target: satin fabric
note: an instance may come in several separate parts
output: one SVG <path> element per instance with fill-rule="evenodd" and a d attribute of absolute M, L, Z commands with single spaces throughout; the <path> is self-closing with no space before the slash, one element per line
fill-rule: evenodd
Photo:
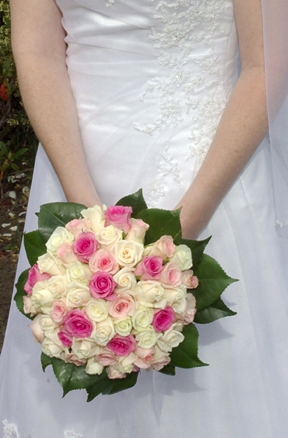
<path fill-rule="evenodd" d="M 21 438 L 103 437 L 132 438 L 156 437 L 237 438 L 249 437 L 257 438 L 286 437 L 288 424 L 286 409 L 288 400 L 287 343 L 288 324 L 287 309 L 287 250 L 276 231 L 270 147 L 266 139 L 260 146 L 217 210 L 209 225 L 199 238 L 214 235 L 206 251 L 218 260 L 229 275 L 240 280 L 226 290 L 224 299 L 238 315 L 200 328 L 200 358 L 211 366 L 192 370 L 178 370 L 175 378 L 143 371 L 135 388 L 112 396 L 100 396 L 87 405 L 84 391 L 74 391 L 62 399 L 60 387 L 49 368 L 44 375 L 39 364 L 40 346 L 34 342 L 26 320 L 12 304 L 5 343 L 1 357 L 0 380 L 0 420 L 5 422 L 2 436 L 9 437 L 8 431 Z M 231 0 L 167 1 L 91 0 L 58 0 L 63 15 L 63 25 L 67 33 L 67 65 L 77 106 L 84 146 L 95 184 L 104 203 L 112 204 L 122 196 L 143 187 L 149 205 L 164 208 L 173 208 L 194 177 L 208 148 L 236 78 L 238 70 L 237 38 Z M 35 213 L 44 202 L 65 200 L 60 184 L 42 148 L 40 148 L 36 162 L 26 225 L 27 232 L 37 226 Z M 28 266 L 21 250 L 18 273 Z"/>

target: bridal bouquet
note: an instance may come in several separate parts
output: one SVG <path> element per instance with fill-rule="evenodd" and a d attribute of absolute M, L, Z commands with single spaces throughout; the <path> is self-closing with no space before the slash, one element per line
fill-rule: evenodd
<path fill-rule="evenodd" d="M 189 368 L 206 365 L 198 357 L 198 332 L 193 322 L 206 323 L 234 314 L 223 302 L 220 297 L 224 289 L 234 280 L 228 277 L 216 261 L 203 252 L 208 241 L 194 241 L 182 239 L 179 212 L 147 208 L 141 191 L 120 200 L 116 206 L 86 208 L 82 205 L 70 203 L 54 203 L 41 206 L 38 217 L 39 229 L 24 236 L 25 247 L 31 267 L 19 277 L 15 299 L 19 310 L 33 320 L 30 326 L 37 341 L 41 344 L 42 354 L 41 358 L 43 370 L 51 364 L 55 374 L 64 391 L 64 395 L 71 390 L 85 388 L 88 394 L 88 402 L 99 394 L 111 394 L 135 385 L 140 370 L 154 370 L 174 376 L 176 367 Z"/>

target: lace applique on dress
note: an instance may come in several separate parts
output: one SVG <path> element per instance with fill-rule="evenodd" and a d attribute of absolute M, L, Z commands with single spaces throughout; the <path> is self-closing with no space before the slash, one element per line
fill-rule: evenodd
<path fill-rule="evenodd" d="M 191 120 L 191 133 L 189 137 L 192 142 L 187 159 L 195 157 L 199 168 L 210 145 L 227 99 L 224 91 L 222 74 L 219 61 L 214 52 L 214 37 L 224 34 L 219 17 L 224 10 L 233 7 L 230 1 L 220 0 L 161 0 L 157 3 L 154 17 L 159 23 L 157 29 L 151 29 L 150 39 L 153 43 L 154 48 L 159 50 L 158 63 L 167 70 L 166 76 L 156 77 L 147 82 L 141 99 L 144 103 L 148 96 L 153 94 L 158 97 L 158 116 L 150 123 L 143 124 L 137 123 L 133 126 L 138 130 L 151 135 L 157 130 L 161 130 L 165 127 L 175 127 L 184 121 Z M 223 85 L 219 92 L 218 85 Z M 154 3 L 158 0 L 150 0 Z M 199 51 L 200 56 L 196 57 Z"/>
<path fill-rule="evenodd" d="M 12 423 L 8 423 L 8 421 L 7 420 L 3 420 L 3 438 L 20 438 L 17 427 L 16 425 Z"/>
<path fill-rule="evenodd" d="M 82 438 L 83 436 L 83 434 L 79 433 L 79 434 L 75 432 L 74 428 L 69 430 L 65 430 L 64 433 L 64 438 Z"/>

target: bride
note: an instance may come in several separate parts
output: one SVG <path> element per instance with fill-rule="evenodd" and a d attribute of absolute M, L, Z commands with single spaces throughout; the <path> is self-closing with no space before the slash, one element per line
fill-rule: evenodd
<path fill-rule="evenodd" d="M 74 391 L 62 399 L 60 388 L 51 370 L 41 371 L 39 345 L 34 342 L 26 321 L 12 304 L 0 369 L 0 418 L 3 423 L 3 438 L 99 437 L 140 438 L 148 435 L 157 438 L 177 436 L 203 438 L 286 437 L 288 425 L 286 410 L 288 400 L 287 343 L 288 324 L 287 249 L 275 229 L 274 180 L 269 142 L 264 137 L 268 128 L 261 0 L 221 0 L 56 0 L 11 0 L 12 44 L 25 108 L 41 144 L 37 156 L 25 231 L 37 228 L 36 213 L 42 203 L 67 200 L 88 205 L 101 204 L 112 205 L 121 197 L 142 188 L 150 206 L 169 209 L 181 207 L 181 219 L 184 236 L 190 238 L 213 236 L 208 249 L 230 275 L 241 280 L 230 288 L 225 298 L 238 316 L 200 328 L 200 357 L 209 367 L 191 370 L 179 370 L 174 378 L 155 373 L 142 373 L 135 388 L 112 396 L 101 396 L 86 404 L 84 391 Z M 267 70 L 281 88 L 268 81 L 271 100 L 270 122 L 277 123 L 276 113 L 282 103 L 278 89 L 283 89 L 281 63 L 275 64 L 281 44 L 276 47 L 267 42 L 268 64 Z M 264 18 L 273 17 L 273 35 L 286 27 L 287 7 L 279 0 L 263 0 Z M 22 250 L 17 274 L 28 266 Z M 276 142 L 277 132 L 271 129 L 271 140 Z M 238 78 L 239 52 L 241 59 L 241 72 Z"/>

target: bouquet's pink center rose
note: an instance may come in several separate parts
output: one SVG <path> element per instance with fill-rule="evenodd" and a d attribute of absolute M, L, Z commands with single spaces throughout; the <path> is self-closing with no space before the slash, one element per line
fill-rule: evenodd
<path fill-rule="evenodd" d="M 174 263 L 173 263 L 168 262 L 164 267 L 164 268 L 161 273 L 160 277 L 160 281 L 166 285 L 172 287 L 176 287 L 180 285 L 182 281 L 182 272 L 178 265 Z"/>
<path fill-rule="evenodd" d="M 131 228 L 130 217 L 132 213 L 132 208 L 127 206 L 111 206 L 106 210 L 105 215 L 106 222 L 104 223 L 107 225 L 112 225 L 122 230 L 127 234 Z"/>
<path fill-rule="evenodd" d="M 126 336 L 124 337 L 119 335 L 116 335 L 108 342 L 107 346 L 115 355 L 120 356 L 127 356 L 132 352 L 136 350 L 136 341 L 133 335 Z"/>
<path fill-rule="evenodd" d="M 75 310 L 68 313 L 64 320 L 64 326 L 65 332 L 69 335 L 79 338 L 83 338 L 90 337 L 91 334 L 93 330 L 93 325 L 91 321 L 86 318 L 82 312 L 78 310 Z"/>
<path fill-rule="evenodd" d="M 114 301 L 109 305 L 109 313 L 112 317 L 119 318 L 124 318 L 128 315 L 134 314 L 135 310 L 135 302 L 132 298 L 132 297 L 126 295 L 124 296 L 120 296 Z"/>
<path fill-rule="evenodd" d="M 107 300 L 111 300 L 116 298 L 116 294 L 114 294 L 114 290 L 116 286 L 116 283 L 110 273 L 100 271 L 96 271 L 98 272 L 93 273 L 90 279 L 89 284 L 90 291 L 92 296 L 96 299 L 103 298 Z"/>
<path fill-rule="evenodd" d="M 151 279 L 158 280 L 160 279 L 160 275 L 163 269 L 162 260 L 162 258 L 158 256 L 149 256 L 143 258 L 142 262 L 138 264 L 135 270 L 134 274 L 137 276 L 141 276 L 142 281 L 143 280 L 149 280 Z"/>
<path fill-rule="evenodd" d="M 94 234 L 92 232 L 88 232 L 86 233 L 80 233 L 76 240 L 72 245 L 72 248 L 74 252 L 77 256 L 80 261 L 87 264 L 92 255 L 97 249 L 98 243 L 96 239 Z"/>
<path fill-rule="evenodd" d="M 111 272 L 109 273 L 114 274 L 119 270 L 119 267 L 117 263 L 113 254 L 108 250 L 104 249 L 99 250 L 93 254 L 89 261 L 89 265 L 90 269 L 94 272 L 99 271 Z"/>
<path fill-rule="evenodd" d="M 47 273 L 43 273 L 41 274 L 37 264 L 34 264 L 29 270 L 28 274 L 28 278 L 24 286 L 24 288 L 25 292 L 29 295 L 31 295 L 33 287 L 38 281 L 42 281 L 47 280 L 52 277 L 51 276 L 51 275 Z"/>
<path fill-rule="evenodd" d="M 152 324 L 156 332 L 163 332 L 168 330 L 171 326 L 175 319 L 175 314 L 174 309 L 170 306 L 166 306 L 166 308 L 160 310 L 155 313 L 153 319 Z"/>
<path fill-rule="evenodd" d="M 70 335 L 66 332 L 62 330 L 58 332 L 58 337 L 62 344 L 66 347 L 70 347 L 72 344 L 72 336 Z"/>

